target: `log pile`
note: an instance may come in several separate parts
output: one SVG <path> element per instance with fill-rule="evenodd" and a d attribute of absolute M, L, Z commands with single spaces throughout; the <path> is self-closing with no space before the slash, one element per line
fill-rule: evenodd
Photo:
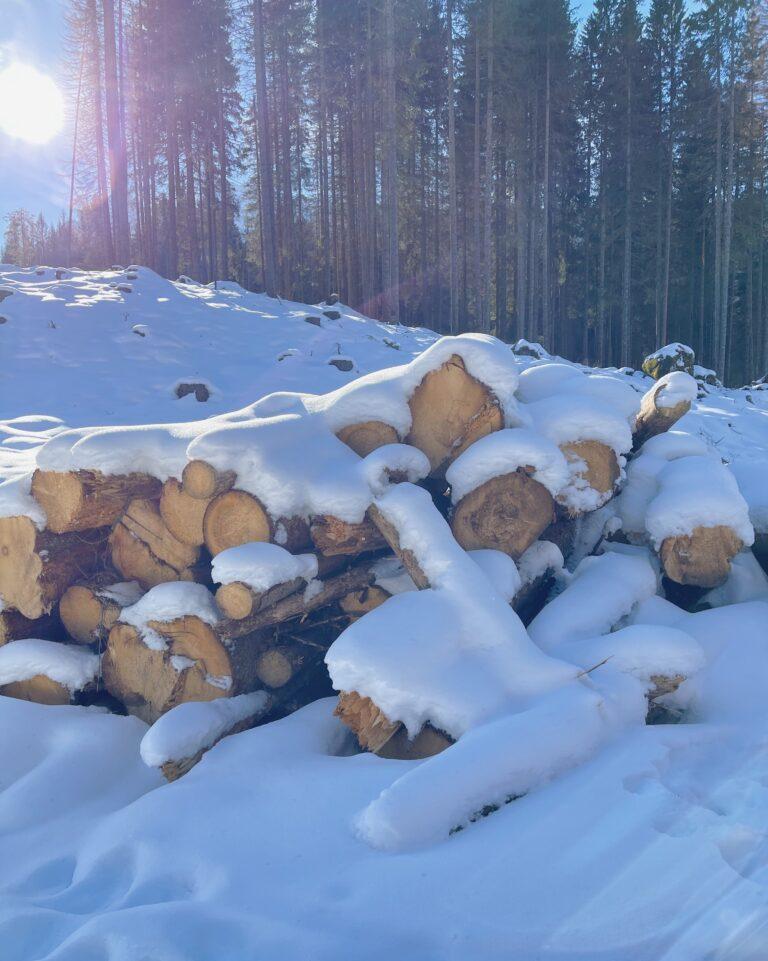
<path fill-rule="evenodd" d="M 145 474 L 104 475 L 95 470 L 35 471 L 30 491 L 48 519 L 43 530 L 29 516 L 0 517 L 0 645 L 22 638 L 50 638 L 90 648 L 101 655 L 100 685 L 129 712 L 151 723 L 179 704 L 234 696 L 263 689 L 270 694 L 269 720 L 331 690 L 323 662 L 325 652 L 346 626 L 387 602 L 391 592 L 375 582 L 374 562 L 385 556 L 399 558 L 417 590 L 429 588 L 429 579 L 374 504 L 356 523 L 330 514 L 274 517 L 256 495 L 238 486 L 238 474 L 193 457 L 178 475 L 163 481 Z M 423 483 L 447 518 L 455 541 L 465 550 L 499 550 L 518 561 L 537 540 L 565 541 L 579 518 L 526 465 L 500 471 L 452 504 L 446 493 L 446 470 L 479 440 L 505 428 L 505 409 L 491 389 L 471 374 L 461 356 L 456 354 L 424 375 L 409 397 L 410 428 L 406 433 L 383 421 L 364 419 L 336 430 L 336 437 L 360 459 L 386 445 L 404 443 L 419 449 L 429 461 L 430 476 Z M 211 560 L 231 548 L 254 543 L 277 544 L 292 554 L 312 550 L 319 564 L 316 578 L 292 577 L 258 591 L 244 579 L 213 585 Z M 401 724 L 390 722 L 370 700 L 352 691 L 341 693 L 338 712 L 365 748 L 390 757 L 425 757 L 444 749 L 451 740 L 428 724 L 415 740 L 409 740 Z M 620 466 L 616 450 L 598 441 L 576 437 L 558 446 L 579 484 L 610 498 L 619 482 Z M 207 619 L 195 608 L 138 624 L 122 614 L 155 588 L 183 582 L 204 593 L 216 616 Z M 688 584 L 693 557 L 714 553 L 723 538 L 706 531 L 661 547 L 660 558 L 669 576 Z M 670 427 L 688 407 L 659 407 L 660 382 L 644 397 L 636 427 L 635 444 Z M 21 683 L 4 694 L 58 704 L 70 699 L 45 679 Z M 545 598 L 551 575 L 544 571 L 521 589 L 512 606 L 536 612 Z M 725 536 L 727 561 L 737 547 Z"/>

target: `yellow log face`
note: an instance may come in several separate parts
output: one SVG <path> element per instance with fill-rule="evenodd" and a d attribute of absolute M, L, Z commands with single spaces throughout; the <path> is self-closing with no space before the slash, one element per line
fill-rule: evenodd
<path fill-rule="evenodd" d="M 37 531 L 32 521 L 26 517 L 0 517 L 0 594 L 7 606 L 16 608 L 28 618 L 36 618 L 45 613 L 45 604 L 39 580 L 42 573 L 43 564 L 36 550 Z"/>
<path fill-rule="evenodd" d="M 517 560 L 552 521 L 554 516 L 554 502 L 548 490 L 522 470 L 493 478 L 464 497 L 455 508 L 451 520 L 451 529 L 458 543 L 466 550 L 489 548 L 503 551 Z"/>
<path fill-rule="evenodd" d="M 184 544 L 196 547 L 204 544 L 203 519 L 210 500 L 189 495 L 177 480 L 169 479 L 164 485 L 159 504 L 160 515 L 171 534 L 179 541 Z"/>
<path fill-rule="evenodd" d="M 665 574 L 676 583 L 707 588 L 717 587 L 725 581 L 730 571 L 731 560 L 743 547 L 742 542 L 730 528 L 720 525 L 710 527 L 696 527 L 691 535 L 682 535 L 665 539 L 661 546 L 660 555 Z"/>
<path fill-rule="evenodd" d="M 210 502 L 204 516 L 203 528 L 206 545 L 211 554 L 215 555 L 228 548 L 255 541 L 263 542 L 272 540 L 272 526 L 268 515 L 257 499 L 244 491 L 232 490 L 219 495 Z"/>
<path fill-rule="evenodd" d="M 388 444 L 398 443 L 399 439 L 397 432 L 392 426 L 379 421 L 366 421 L 358 424 L 350 425 L 341 429 L 337 435 L 338 439 L 363 458 L 373 451 Z"/>
<path fill-rule="evenodd" d="M 412 418 L 412 427 L 405 442 L 422 450 L 429 459 L 433 475 L 442 477 L 449 463 L 473 443 L 488 434 L 503 427 L 503 414 L 497 401 L 487 387 L 468 374 L 460 357 L 454 355 L 446 364 L 428 374 L 416 389 L 409 402 Z"/>
<path fill-rule="evenodd" d="M 47 705 L 62 705 L 71 703 L 71 693 L 66 687 L 44 675 L 36 675 L 30 679 L 11 683 L 0 687 L 0 695 Z"/>

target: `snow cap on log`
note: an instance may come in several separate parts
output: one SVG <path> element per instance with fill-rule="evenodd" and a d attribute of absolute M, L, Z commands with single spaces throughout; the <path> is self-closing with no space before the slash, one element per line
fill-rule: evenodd
<path fill-rule="evenodd" d="M 0 648 L 0 694 L 43 703 L 69 703 L 73 694 L 89 686 L 99 674 L 99 655 L 83 649 L 48 640 L 30 638 L 15 641 Z"/>
<path fill-rule="evenodd" d="M 212 561 L 212 577 L 215 583 L 224 585 L 234 582 L 242 582 L 257 593 L 265 592 L 276 585 L 298 578 L 308 581 L 317 576 L 318 568 L 317 558 L 311 554 L 294 555 L 278 545 L 262 542 L 253 542 L 225 550 L 217 555 Z"/>
<path fill-rule="evenodd" d="M 643 396 L 634 429 L 634 441 L 636 449 L 650 438 L 668 430 L 690 410 L 691 405 L 697 396 L 698 387 L 694 378 L 682 371 L 675 371 L 664 376 Z"/>
<path fill-rule="evenodd" d="M 162 651 L 167 645 L 165 640 L 150 627 L 151 622 L 168 622 L 186 616 L 195 616 L 207 624 L 214 625 L 219 621 L 220 615 L 213 594 L 201 584 L 183 582 L 170 582 L 157 585 L 150 590 L 136 603 L 122 610 L 120 622 L 136 627 L 141 632 L 144 642 L 149 646 Z"/>

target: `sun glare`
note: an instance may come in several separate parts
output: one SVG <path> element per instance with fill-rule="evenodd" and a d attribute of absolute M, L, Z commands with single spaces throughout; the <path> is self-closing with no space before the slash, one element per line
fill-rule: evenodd
<path fill-rule="evenodd" d="M 0 130 L 7 135 L 34 144 L 44 144 L 51 140 L 62 128 L 64 120 L 64 101 L 60 91 L 52 79 L 29 65 L 15 63 L 0 71 Z"/>

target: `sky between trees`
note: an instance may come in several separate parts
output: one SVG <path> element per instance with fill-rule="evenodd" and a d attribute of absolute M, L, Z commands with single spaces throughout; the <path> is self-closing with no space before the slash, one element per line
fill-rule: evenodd
<path fill-rule="evenodd" d="M 4 260 L 94 266 L 140 261 L 171 277 L 183 272 L 203 281 L 224 277 L 302 301 L 315 301 L 336 290 L 345 301 L 376 317 L 448 331 L 479 330 L 536 340 L 562 355 L 599 364 L 636 365 L 645 353 L 673 339 L 690 342 L 700 361 L 735 383 L 753 379 L 768 370 L 768 140 L 765 46 L 768 19 L 765 0 L 710 0 L 690 11 L 681 0 L 654 0 L 644 14 L 633 0 L 600 0 L 580 27 L 564 0 L 67 0 L 65 68 L 72 113 L 67 166 L 72 176 L 72 213 L 51 224 L 22 209 L 13 213 L 6 230 Z"/>

